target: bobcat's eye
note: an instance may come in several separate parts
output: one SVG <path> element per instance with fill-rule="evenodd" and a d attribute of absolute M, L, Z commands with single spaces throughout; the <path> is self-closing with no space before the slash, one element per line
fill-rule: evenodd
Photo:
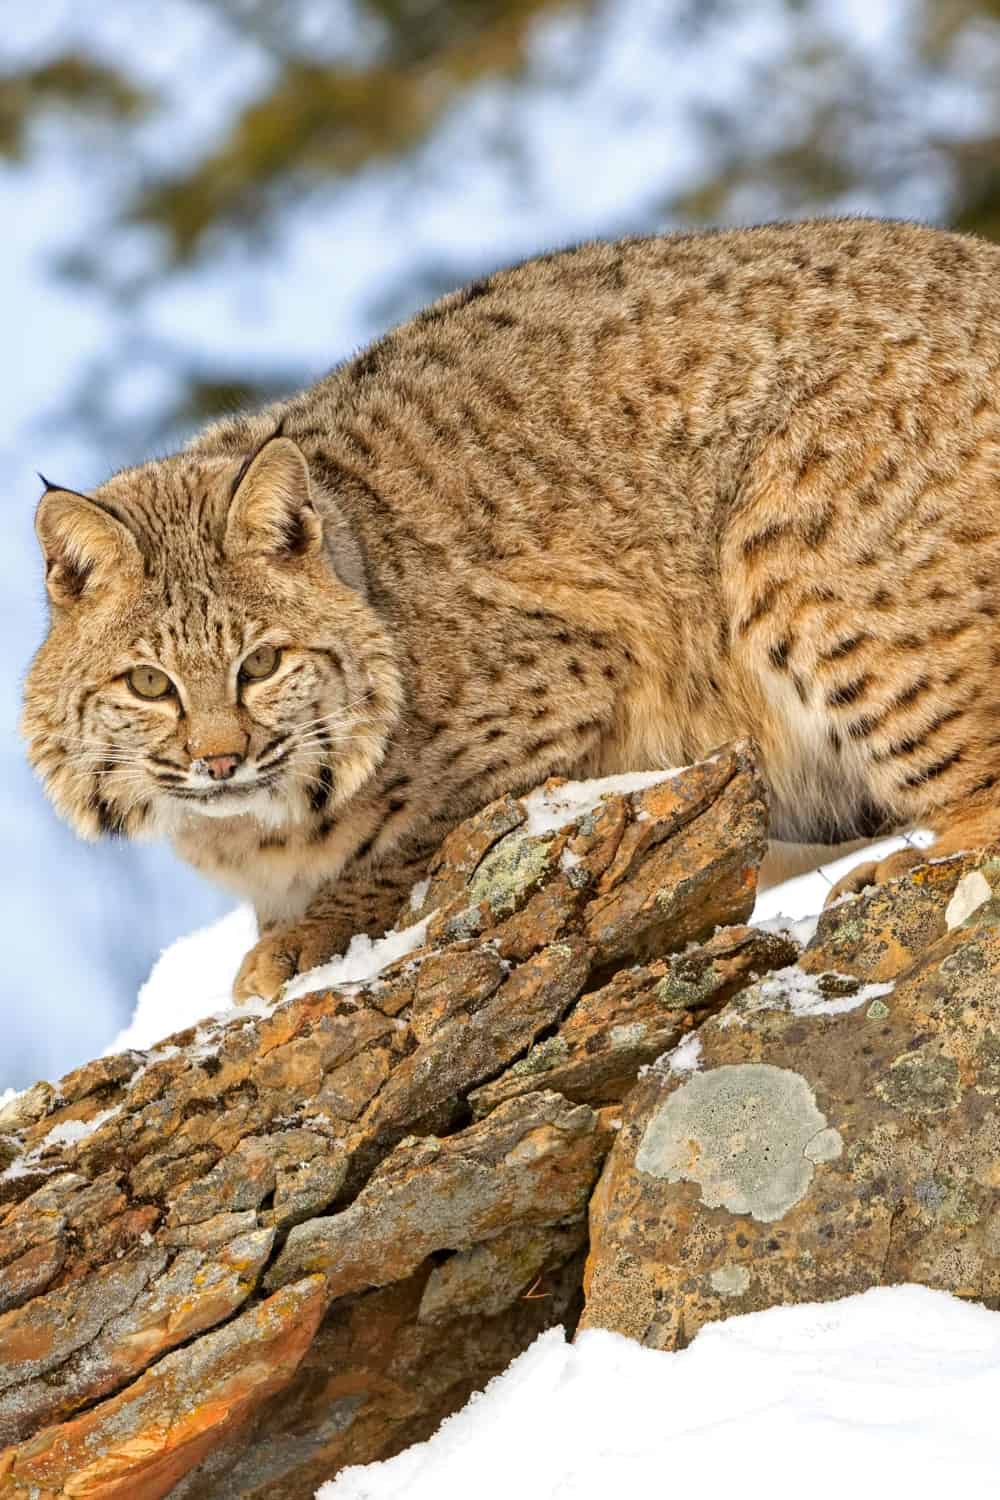
<path fill-rule="evenodd" d="M 162 699 L 173 691 L 173 684 L 167 674 L 156 668 L 148 666 L 136 666 L 127 673 L 126 679 L 130 688 L 138 696 L 145 699 Z"/>
<path fill-rule="evenodd" d="M 281 655 L 278 649 L 268 644 L 262 644 L 249 654 L 242 663 L 240 669 L 240 677 L 245 680 L 258 681 L 271 676 L 277 668 Z"/>

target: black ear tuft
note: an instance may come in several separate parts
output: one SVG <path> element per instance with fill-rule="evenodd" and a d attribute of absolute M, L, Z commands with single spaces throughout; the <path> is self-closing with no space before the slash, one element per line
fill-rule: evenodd
<path fill-rule="evenodd" d="M 293 556 L 301 556 L 309 550 L 313 534 L 311 526 L 307 522 L 305 509 L 287 514 L 283 522 L 284 537 L 282 550 Z"/>

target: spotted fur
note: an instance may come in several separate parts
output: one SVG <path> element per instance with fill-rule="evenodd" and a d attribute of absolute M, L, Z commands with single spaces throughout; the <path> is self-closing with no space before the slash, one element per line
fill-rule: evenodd
<path fill-rule="evenodd" d="M 500 272 L 438 302 L 291 401 L 213 425 L 182 454 L 116 475 L 87 499 L 49 490 L 38 511 L 53 603 L 52 629 L 29 674 L 24 721 L 32 758 L 59 809 L 84 833 L 167 834 L 184 857 L 255 902 L 265 931 L 237 986 L 271 994 L 293 968 L 334 952 L 354 930 L 383 926 L 445 832 L 479 804 L 557 773 L 593 774 L 688 761 L 734 735 L 751 733 L 762 747 L 778 835 L 810 841 L 923 822 L 940 832 L 942 850 L 998 837 L 1000 764 L 1000 250 L 979 240 L 906 224 L 847 220 L 586 245 Z M 194 759 L 237 747 L 249 789 L 207 801 L 192 781 Z M 149 705 L 129 693 L 124 674 L 136 660 L 156 664 L 178 684 L 177 699 Z M 262 640 L 284 651 L 274 679 L 239 685 L 238 662 Z"/>

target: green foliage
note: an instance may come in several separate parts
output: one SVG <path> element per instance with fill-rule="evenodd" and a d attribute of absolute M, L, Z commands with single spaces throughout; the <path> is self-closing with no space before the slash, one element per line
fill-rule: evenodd
<path fill-rule="evenodd" d="M 23 161 L 47 146 L 47 135 L 32 128 L 53 111 L 71 120 L 75 135 L 91 122 L 112 123 L 115 190 L 105 234 L 63 249 L 61 270 L 93 285 L 119 307 L 138 307 L 145 291 L 237 247 L 274 234 L 294 206 L 342 191 L 365 168 L 412 158 L 477 85 L 503 79 L 514 93 L 539 86 L 532 72 L 533 41 L 538 24 L 561 17 L 575 24 L 582 57 L 599 55 L 616 0 L 331 0 L 327 14 L 314 0 L 199 0 L 218 28 L 264 61 L 258 93 L 233 108 L 222 129 L 197 153 L 143 155 L 145 124 L 168 127 L 178 103 L 154 98 L 131 79 L 127 55 L 117 68 L 73 51 L 6 75 L 0 88 L 0 153 Z M 839 210 L 849 202 L 893 203 L 893 187 L 904 175 L 925 174 L 955 225 L 1000 239 L 1000 77 L 975 79 L 981 107 L 950 135 L 921 120 L 918 95 L 927 78 L 953 80 L 957 94 L 979 57 L 1000 56 L 1000 0 L 907 0 L 909 64 L 881 69 L 817 0 L 785 0 L 785 45 L 774 49 L 766 66 L 747 62 L 737 98 L 694 122 L 703 142 L 704 176 L 680 193 L 669 170 L 671 141 L 663 140 L 663 183 L 656 182 L 656 153 L 650 152 L 650 187 L 635 221 L 605 225 L 607 233 Z M 263 373 L 236 389 L 228 372 L 208 371 L 182 348 L 171 355 L 184 377 L 186 395 L 164 419 L 170 428 L 196 422 L 235 401 L 270 393 L 299 372 Z M 690 47 L 725 47 L 726 19 L 746 17 L 746 0 L 665 0 L 662 10 L 664 88 L 669 90 L 674 51 Z M 481 265 L 414 263 L 408 287 L 379 286 L 379 312 L 393 314 L 484 269 Z M 109 252 L 147 230 L 162 253 L 128 276 Z M 93 370 L 77 408 L 91 432 L 112 433 L 98 421 L 102 381 Z M 515 146 L 499 132 L 472 145 L 500 156 Z M 112 358 L 129 357 L 120 340 Z M 774 116 L 781 129 L 759 129 Z"/>
<path fill-rule="evenodd" d="M 425 5 L 409 0 L 370 0 L 370 11 L 388 28 L 385 42 L 368 62 L 324 66 L 294 57 L 283 59 L 269 91 L 238 114 L 221 146 L 188 171 L 153 184 L 139 195 L 128 216 L 135 222 L 151 224 L 165 232 L 174 261 L 188 260 L 200 249 L 207 234 L 223 226 L 258 230 L 284 197 L 316 184 L 341 178 L 377 160 L 400 157 L 425 139 L 459 92 L 487 76 L 515 72 L 523 63 L 529 26 L 539 12 L 557 10 L 557 0 L 437 0 Z"/>
<path fill-rule="evenodd" d="M 122 73 L 73 53 L 67 53 L 34 67 L 0 77 L 0 154 L 16 158 L 23 157 L 27 148 L 30 127 L 42 112 L 57 110 L 83 118 L 97 117 L 121 122 L 137 120 L 153 102 L 146 91 L 139 88 Z"/>

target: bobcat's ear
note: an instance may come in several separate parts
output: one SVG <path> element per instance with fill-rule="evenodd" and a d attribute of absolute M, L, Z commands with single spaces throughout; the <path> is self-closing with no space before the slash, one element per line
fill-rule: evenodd
<path fill-rule="evenodd" d="M 52 486 L 43 480 L 48 486 L 36 510 L 35 527 L 45 561 L 47 591 L 53 605 L 60 608 L 70 607 L 82 599 L 120 585 L 124 578 L 142 571 L 142 559 L 135 537 L 118 517 L 101 503 L 79 493 Z"/>
<path fill-rule="evenodd" d="M 304 455 L 291 439 L 276 435 L 263 444 L 235 480 L 225 533 L 225 549 L 230 556 L 252 556 L 280 561 L 316 552 L 322 545 L 323 533 L 322 522 L 313 503 L 309 470 Z"/>

